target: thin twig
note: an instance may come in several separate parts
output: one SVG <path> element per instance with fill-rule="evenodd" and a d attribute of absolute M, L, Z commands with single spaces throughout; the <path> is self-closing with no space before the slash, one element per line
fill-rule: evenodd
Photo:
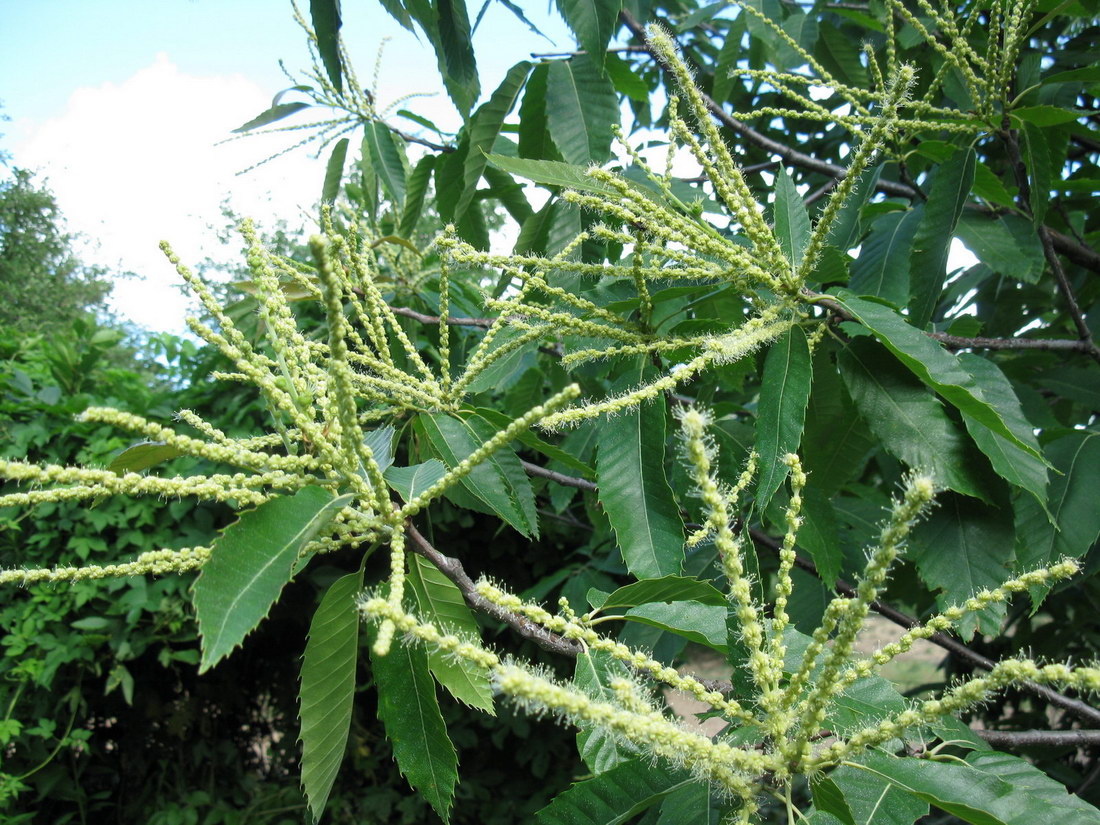
<path fill-rule="evenodd" d="M 980 729 L 972 729 L 974 733 L 996 748 L 1020 748 L 1036 746 L 1091 746 L 1100 745 L 1100 730 L 1043 730 L 1007 731 Z"/>
<path fill-rule="evenodd" d="M 437 316 L 430 316 L 405 307 L 391 306 L 390 308 L 394 314 L 404 316 L 425 324 L 438 324 L 441 319 Z M 495 319 L 485 318 L 448 317 L 446 322 L 450 325 L 487 328 L 491 326 Z"/>
<path fill-rule="evenodd" d="M 587 480 L 566 475 L 543 467 L 525 460 L 521 460 L 521 464 L 528 475 L 549 480 L 564 486 L 568 486 L 587 491 L 593 491 L 597 489 L 596 484 Z"/>

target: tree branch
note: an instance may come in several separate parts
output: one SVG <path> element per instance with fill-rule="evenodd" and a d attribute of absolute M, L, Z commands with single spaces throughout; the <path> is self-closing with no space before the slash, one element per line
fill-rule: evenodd
<path fill-rule="evenodd" d="M 975 734 L 994 747 L 1001 749 L 1011 749 L 1038 746 L 1075 747 L 1100 745 L 1100 730 L 1045 730 L 1007 731 L 980 729 L 972 729 Z"/>
<path fill-rule="evenodd" d="M 437 316 L 430 316 L 405 307 L 391 306 L 391 311 L 398 315 L 404 316 L 425 324 L 438 324 L 441 319 Z M 495 319 L 487 318 L 448 317 L 446 322 L 450 325 L 463 326 L 471 326 L 485 328 L 491 326 Z"/>
<path fill-rule="evenodd" d="M 406 534 L 411 541 L 413 550 L 427 559 L 458 587 L 468 605 L 510 626 L 521 636 L 532 641 L 547 651 L 575 658 L 581 649 L 577 643 L 557 635 L 526 618 L 507 610 L 478 594 L 473 581 L 466 572 L 459 560 L 445 555 L 438 550 L 409 522 L 406 526 Z"/>

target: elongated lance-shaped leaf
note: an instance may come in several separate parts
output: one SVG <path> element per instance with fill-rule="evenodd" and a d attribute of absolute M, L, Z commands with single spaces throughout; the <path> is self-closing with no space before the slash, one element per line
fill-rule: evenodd
<path fill-rule="evenodd" d="M 912 256 L 913 240 L 922 220 L 923 205 L 912 209 L 883 216 L 874 223 L 871 232 L 861 245 L 859 258 L 851 264 L 849 286 L 852 291 L 861 295 L 878 297 L 899 307 L 904 306 L 910 293 L 910 260 Z"/>
<path fill-rule="evenodd" d="M 555 0 L 560 13 L 576 36 L 578 42 L 583 50 L 594 59 L 601 72 L 608 44 L 616 28 L 619 13 L 623 4 L 622 0 Z"/>
<path fill-rule="evenodd" d="M 781 167 L 775 181 L 775 198 L 773 207 L 774 229 L 781 248 L 794 270 L 798 270 L 810 238 L 811 230 L 809 217 L 804 202 L 788 172 Z"/>
<path fill-rule="evenodd" d="M 300 102 L 295 102 L 284 104 L 276 104 L 234 130 L 233 133 L 243 133 L 278 121 L 294 113 L 310 107 L 311 104 Z"/>
<path fill-rule="evenodd" d="M 350 494 L 334 498 L 330 492 L 317 486 L 307 486 L 292 496 L 274 498 L 243 514 L 237 522 L 227 527 L 214 543 L 210 555 L 193 587 L 193 600 L 198 620 L 202 651 L 200 674 L 231 653 L 268 613 L 288 581 L 303 549 L 353 498 Z"/>
<path fill-rule="evenodd" d="M 980 498 L 986 498 L 982 482 L 968 453 L 966 437 L 947 415 L 939 400 L 879 346 L 867 339 L 856 339 L 838 355 L 838 361 L 845 383 L 860 415 L 888 452 L 912 467 L 931 472 L 938 483 L 962 493 Z"/>
<path fill-rule="evenodd" d="M 923 216 L 914 238 L 909 268 L 910 280 L 909 320 L 914 326 L 921 329 L 927 325 L 938 302 L 946 276 L 947 259 L 955 229 L 974 182 L 976 163 L 976 155 L 973 148 L 958 151 L 937 169 L 928 199 L 924 205 Z"/>
<path fill-rule="evenodd" d="M 515 105 L 533 64 L 526 61 L 521 61 L 510 68 L 501 84 L 471 118 L 469 129 L 470 137 L 470 148 L 465 160 L 463 189 L 455 210 L 456 218 L 460 218 L 473 199 L 480 179 L 488 161 L 487 156 L 501 132 L 505 119 Z"/>
<path fill-rule="evenodd" d="M 342 68 L 339 51 L 339 30 L 342 24 L 340 12 L 339 0 L 310 0 L 310 9 L 312 25 L 315 33 L 318 53 L 333 86 L 338 92 L 342 91 Z"/>
<path fill-rule="evenodd" d="M 554 142 L 567 162 L 582 165 L 605 162 L 610 157 L 610 148 L 613 137 L 612 126 L 619 122 L 618 98 L 609 79 L 601 75 L 595 61 L 582 55 L 567 61 L 561 61 L 550 64 L 547 86 L 547 109 L 556 115 L 549 119 L 549 129 Z"/>
<path fill-rule="evenodd" d="M 386 125 L 377 121 L 372 121 L 364 127 L 363 149 L 370 154 L 373 167 L 385 190 L 400 212 L 404 206 L 406 195 L 406 162 L 403 157 L 403 150 L 396 142 L 402 140 L 394 135 Z"/>
<path fill-rule="evenodd" d="M 603 183 L 588 177 L 586 167 L 557 161 L 535 160 L 524 158 L 514 158 L 497 154 L 490 154 L 487 159 L 494 166 L 502 170 L 539 183 L 552 186 L 559 186 L 602 194 L 615 195 L 615 190 Z"/>
<path fill-rule="evenodd" d="M 429 671 L 426 653 L 416 646 L 395 644 L 386 656 L 378 656 L 372 652 L 372 671 L 378 695 L 378 715 L 384 726 L 400 771 L 411 787 L 425 798 L 444 822 L 448 822 L 457 780 L 457 754 L 449 737 L 439 708 L 434 681 Z M 377 631 L 368 625 L 372 645 Z"/>
<path fill-rule="evenodd" d="M 1035 448 L 1021 440 L 1006 424 L 1003 414 L 990 403 L 973 377 L 961 364 L 958 357 L 908 323 L 897 313 L 882 305 L 856 297 L 842 291 L 838 301 L 877 337 L 913 374 L 957 408 L 1027 452 L 1040 457 Z"/>
<path fill-rule="evenodd" d="M 418 604 L 418 614 L 422 619 L 435 625 L 444 633 L 451 633 L 474 639 L 479 637 L 480 633 L 477 622 L 456 585 L 446 578 L 441 571 L 421 556 L 412 553 L 410 557 L 408 580 Z M 492 688 L 487 672 L 467 660 L 448 655 L 437 649 L 428 649 L 428 667 L 443 687 L 457 699 L 467 705 L 495 716 Z"/>
<path fill-rule="evenodd" d="M 1026 772 L 1026 781 L 1006 773 L 1013 781 L 1000 777 L 1006 767 L 1002 760 L 1015 758 L 1002 754 L 972 754 L 966 761 L 972 764 L 906 758 L 902 759 L 874 752 L 863 757 L 854 767 L 880 777 L 964 821 L 976 825 L 1031 825 L 1042 822 L 1056 822 L 1062 825 L 1098 825 L 1100 814 L 1096 809 L 1072 795 L 1033 768 Z"/>
<path fill-rule="evenodd" d="M 654 765 L 651 759 L 646 758 L 623 763 L 591 779 L 576 783 L 553 799 L 551 803 L 536 814 L 538 821 L 544 825 L 620 825 L 656 804 L 668 794 L 691 783 L 691 775 L 685 771 L 673 771 Z"/>
<path fill-rule="evenodd" d="M 160 442 L 142 442 L 128 447 L 114 457 L 107 468 L 117 473 L 139 472 L 171 459 L 178 457 L 182 454 L 176 447 Z"/>
<path fill-rule="evenodd" d="M 664 470 L 665 440 L 665 410 L 661 404 L 644 404 L 622 414 L 598 432 L 596 467 L 600 501 L 610 521 L 627 567 L 634 576 L 641 579 L 680 574 L 684 556 L 684 530 L 681 518 Z"/>
<path fill-rule="evenodd" d="M 481 92 L 478 73 L 471 37 L 471 29 L 465 0 L 443 0 L 439 3 L 428 0 L 406 0 L 405 7 L 408 13 L 421 27 L 432 44 L 437 57 L 439 71 L 449 96 L 465 120 Z"/>
<path fill-rule="evenodd" d="M 334 203 L 339 193 L 341 180 L 349 142 L 347 138 L 342 138 L 335 145 L 327 164 L 321 199 L 323 203 Z"/>
<path fill-rule="evenodd" d="M 303 747 L 301 780 L 314 820 L 320 819 L 344 755 L 351 722 L 359 644 L 360 618 L 355 599 L 362 587 L 363 573 L 359 571 L 342 577 L 330 585 L 311 621 L 309 635 L 302 664 L 299 697 L 301 728 L 299 739 Z"/>
<path fill-rule="evenodd" d="M 534 495 L 528 478 L 514 452 L 504 449 L 496 452 L 460 480 L 461 486 L 500 517 L 525 536 L 538 535 L 538 529 Z M 452 470 L 498 431 L 476 414 L 464 414 L 461 418 L 444 414 L 420 415 L 416 420 L 431 450 Z"/>
<path fill-rule="evenodd" d="M 405 199 L 398 230 L 400 236 L 408 239 L 412 238 L 423 211 L 423 206 L 428 188 L 435 165 L 436 155 L 424 155 L 417 164 L 407 179 Z"/>
<path fill-rule="evenodd" d="M 814 805 L 820 811 L 831 813 L 847 825 L 910 825 L 929 812 L 928 803 L 878 776 L 849 766 L 842 766 L 812 785 Z"/>
<path fill-rule="evenodd" d="M 439 481 L 446 475 L 447 469 L 439 460 L 433 458 L 425 462 L 407 467 L 391 467 L 384 472 L 384 476 L 388 484 L 395 490 L 401 494 L 403 500 L 407 502 L 412 500 Z"/>
<path fill-rule="evenodd" d="M 629 672 L 623 664 L 603 651 L 586 651 L 577 655 L 574 684 L 588 695 L 601 701 L 615 701 L 615 693 L 608 685 L 614 678 L 629 678 Z M 633 757 L 633 749 L 623 745 L 617 736 L 609 730 L 591 725 L 582 725 L 577 735 L 578 754 L 594 774 L 601 774 Z"/>
<path fill-rule="evenodd" d="M 786 454 L 796 452 L 802 437 L 812 378 L 812 368 L 808 344 L 805 334 L 799 326 L 793 326 L 773 344 L 765 360 L 756 425 L 756 448 L 760 456 L 760 475 L 757 486 L 757 506 L 763 510 L 786 476 L 787 469 L 782 459 Z"/>

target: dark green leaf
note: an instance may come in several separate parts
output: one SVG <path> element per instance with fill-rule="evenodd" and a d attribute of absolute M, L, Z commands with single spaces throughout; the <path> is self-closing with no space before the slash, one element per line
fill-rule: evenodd
<path fill-rule="evenodd" d="M 464 0 L 407 0 L 405 5 L 408 12 L 422 28 L 431 42 L 436 53 L 439 70 L 449 95 L 462 116 L 466 118 L 480 94 L 477 66 L 471 39 L 470 25 Z"/>
<path fill-rule="evenodd" d="M 870 234 L 862 244 L 859 256 L 850 266 L 851 276 L 848 287 L 853 293 L 879 297 L 896 306 L 904 306 L 908 299 L 910 288 L 910 260 L 912 253 L 914 236 L 922 222 L 923 208 L 919 207 L 902 212 L 894 212 L 881 217 L 873 223 Z"/>
<path fill-rule="evenodd" d="M 446 467 L 436 459 L 429 459 L 425 462 L 407 467 L 391 467 L 385 471 L 384 476 L 388 484 L 401 495 L 405 502 L 410 501 L 439 481 L 446 475 Z"/>
<path fill-rule="evenodd" d="M 1050 483 L 1046 504 L 1054 520 L 1053 525 L 1044 511 L 1034 499 L 1025 496 L 1015 501 L 1018 567 L 1027 570 L 1049 565 L 1064 556 L 1080 559 L 1100 536 L 1100 507 L 1096 507 L 1097 493 L 1100 488 L 1100 433 L 1089 431 L 1076 431 L 1047 445 L 1045 449 L 1047 456 L 1057 471 Z"/>
<path fill-rule="evenodd" d="M 900 788 L 965 821 L 977 825 L 1033 825 L 1040 822 L 1057 822 L 1061 825 L 1096 825 L 1100 820 L 1100 813 L 1080 800 L 1067 794 L 1058 799 L 1033 794 L 1030 789 L 1001 779 L 994 771 L 956 762 L 938 762 L 927 759 L 899 758 L 871 752 L 855 768 L 883 778 Z"/>
<path fill-rule="evenodd" d="M 334 202 L 339 193 L 341 180 L 349 142 L 347 138 L 343 138 L 336 143 L 327 163 L 321 198 L 322 202 L 330 204 Z"/>
<path fill-rule="evenodd" d="M 423 210 L 423 206 L 437 157 L 429 154 L 422 157 L 408 177 L 403 209 L 397 233 L 404 238 L 412 239 Z"/>
<path fill-rule="evenodd" d="M 202 645 L 201 674 L 231 653 L 267 614 L 279 596 L 306 546 L 353 498 L 349 495 L 334 498 L 328 490 L 314 486 L 308 486 L 291 496 L 272 498 L 253 510 L 242 513 L 238 521 L 226 528 L 215 542 L 210 555 L 193 587 L 193 597 Z"/>
<path fill-rule="evenodd" d="M 1032 453 L 1024 451 L 1000 435 L 989 429 L 964 412 L 963 419 L 978 448 L 989 458 L 994 469 L 1001 477 L 1031 493 L 1040 504 L 1046 506 L 1047 468 L 1045 461 Z M 993 405 L 1017 438 L 1041 456 L 1038 442 L 1031 424 L 1024 415 L 1012 385 L 993 361 L 970 353 L 961 353 L 958 358 L 963 367 L 972 374 L 982 390 L 983 397 Z"/>
<path fill-rule="evenodd" d="M 626 611 L 623 618 L 649 625 L 681 636 L 693 642 L 707 646 L 723 654 L 727 652 L 726 606 L 702 604 L 694 601 L 678 601 L 674 602 L 653 602 L 637 606 Z"/>
<path fill-rule="evenodd" d="M 479 640 L 480 634 L 477 622 L 456 585 L 443 575 L 441 571 L 420 555 L 410 553 L 409 570 L 409 583 L 418 605 L 418 615 L 425 621 L 432 623 L 444 633 L 451 633 L 470 640 Z M 428 666 L 439 682 L 452 696 L 468 706 L 495 716 L 492 690 L 488 673 L 467 660 L 458 658 L 434 648 L 428 650 Z"/>
<path fill-rule="evenodd" d="M 980 590 L 996 588 L 1008 577 L 1013 556 L 1013 527 L 1007 513 L 1001 509 L 955 494 L 945 494 L 937 497 L 937 506 L 927 520 L 917 525 L 911 535 L 907 558 L 914 563 L 921 577 L 930 587 L 941 591 L 939 602 L 941 608 L 960 604 Z M 977 614 L 968 614 L 958 626 L 958 634 L 967 641 L 979 627 L 986 634 L 997 634 L 1006 612 L 1005 604 L 999 602 Z"/>
<path fill-rule="evenodd" d="M 582 55 L 567 61 L 559 61 L 551 64 L 548 73 L 546 103 L 549 111 L 555 114 L 548 119 L 549 131 L 557 148 L 568 163 L 586 166 L 593 163 L 600 164 L 608 160 L 613 136 L 612 126 L 619 122 L 618 99 L 610 80 L 602 75 L 597 62 Z"/>
<path fill-rule="evenodd" d="M 801 327 L 794 326 L 772 345 L 766 358 L 762 378 L 756 425 L 756 448 L 760 457 L 760 471 L 757 487 L 757 506 L 763 509 L 786 477 L 787 469 L 782 457 L 798 450 L 803 430 L 812 377 L 812 366 L 806 337 Z"/>
<path fill-rule="evenodd" d="M 342 577 L 330 586 L 313 616 L 302 664 L 299 697 L 301 728 L 299 739 L 303 747 L 301 780 L 314 820 L 319 820 L 343 758 L 350 728 L 355 685 L 360 619 L 355 599 L 362 588 L 362 570 Z"/>
<path fill-rule="evenodd" d="M 869 341 L 856 339 L 838 357 L 841 372 L 851 396 L 862 418 L 888 451 L 911 467 L 932 473 L 937 482 L 967 495 L 983 498 L 981 482 L 968 465 L 966 438 L 955 423 L 950 420 L 939 401 L 908 373 L 884 350 Z"/>
<path fill-rule="evenodd" d="M 435 686 L 424 651 L 414 646 L 395 643 L 387 656 L 378 656 L 372 652 L 372 671 L 378 695 L 378 715 L 384 726 L 400 771 L 413 789 L 426 799 L 444 822 L 448 822 L 457 780 L 457 756 L 439 709 Z M 372 644 L 375 632 L 371 627 Z"/>
<path fill-rule="evenodd" d="M 469 129 L 470 139 L 470 148 L 465 160 L 463 190 L 455 210 L 456 216 L 461 216 L 472 200 L 487 161 L 487 156 L 492 150 L 506 118 L 515 104 L 531 69 L 532 63 L 522 61 L 510 68 L 501 84 L 471 118 Z"/>
<path fill-rule="evenodd" d="M 621 825 L 652 806 L 673 791 L 691 783 L 690 774 L 680 771 L 673 772 L 655 765 L 651 760 L 645 759 L 623 763 L 591 779 L 576 783 L 567 790 L 557 795 L 551 803 L 537 813 L 538 821 L 544 825 Z"/>
<path fill-rule="evenodd" d="M 578 655 L 574 677 L 574 684 L 588 695 L 600 701 L 615 701 L 615 693 L 608 685 L 613 678 L 629 678 L 630 674 L 622 663 L 601 651 L 585 651 Z M 577 735 L 577 747 L 581 758 L 594 774 L 600 774 L 629 760 L 633 755 L 628 748 L 620 744 L 621 739 L 607 729 L 588 725 L 581 728 Z"/>
<path fill-rule="evenodd" d="M 804 202 L 788 172 L 781 166 L 776 177 L 774 203 L 773 207 L 774 231 L 782 250 L 793 268 L 797 270 L 800 265 L 810 237 L 811 230 L 809 217 Z"/>
<path fill-rule="evenodd" d="M 615 88 L 619 93 L 632 100 L 642 103 L 649 103 L 649 89 L 645 82 L 628 62 L 613 53 L 605 53 L 604 60 L 604 67 L 612 81 Z"/>
<path fill-rule="evenodd" d="M 597 440 L 597 480 L 599 487 L 599 499 L 610 521 L 627 567 L 634 576 L 641 579 L 680 574 L 684 554 L 683 523 L 664 471 L 665 437 L 665 410 L 663 405 L 650 403 L 623 413 L 599 429 Z"/>
<path fill-rule="evenodd" d="M 372 160 L 373 167 L 389 197 L 400 212 L 403 208 L 406 196 L 406 173 L 403 146 L 399 148 L 397 141 L 402 140 L 394 135 L 386 125 L 378 121 L 373 121 L 365 125 L 363 145 L 364 151 L 369 152 Z"/>
<path fill-rule="evenodd" d="M 901 316 L 880 304 L 845 295 L 841 299 L 846 308 L 862 323 L 909 369 L 924 383 L 961 411 L 1004 437 L 1023 450 L 1037 454 L 1033 447 L 1021 440 L 1006 424 L 1002 415 L 983 395 L 982 390 L 971 374 L 964 369 L 957 356 L 947 351 L 935 341 L 908 324 Z"/>
<path fill-rule="evenodd" d="M 838 216 L 829 233 L 829 243 L 844 253 L 855 244 L 860 234 L 860 214 L 863 207 L 875 192 L 875 188 L 884 166 L 880 164 L 864 171 L 854 190 L 842 207 Z"/>
<path fill-rule="evenodd" d="M 523 535 L 537 537 L 538 530 L 534 496 L 527 476 L 514 452 L 503 448 L 477 466 L 460 482 L 462 486 Z M 419 415 L 417 421 L 436 455 L 452 470 L 498 431 L 477 414 L 465 414 L 461 417 L 453 417 L 445 414 Z"/>
<path fill-rule="evenodd" d="M 143 442 L 131 446 L 120 452 L 108 465 L 108 469 L 117 473 L 138 472 L 179 456 L 183 454 L 177 449 L 162 442 Z"/>
<path fill-rule="evenodd" d="M 538 183 L 554 186 L 559 186 L 602 194 L 613 194 L 614 190 L 604 184 L 590 178 L 585 167 L 555 161 L 531 160 L 524 158 L 513 158 L 494 154 L 488 156 L 488 161 L 501 170 L 529 179 Z"/>
<path fill-rule="evenodd" d="M 975 212 L 967 212 L 960 217 L 957 227 L 957 235 L 975 255 L 990 268 L 1008 278 L 1033 283 L 1037 282 L 1042 272 L 1045 260 L 1040 242 L 1030 221 L 1015 215 L 1003 215 L 995 217 Z"/>
<path fill-rule="evenodd" d="M 970 147 L 958 151 L 937 169 L 921 220 L 912 242 L 912 251 L 909 263 L 909 318 L 912 325 L 922 329 L 927 325 L 938 302 L 945 281 L 948 256 L 954 231 L 973 184 L 977 155 Z"/>
<path fill-rule="evenodd" d="M 910 825 L 929 811 L 928 803 L 900 788 L 873 774 L 845 765 L 831 771 L 823 781 L 813 785 L 813 795 L 815 806 L 820 810 L 829 812 L 850 825 Z"/>
<path fill-rule="evenodd" d="M 317 51 L 333 86 L 337 92 L 342 92 L 342 67 L 339 46 L 339 31 L 342 25 L 339 0 L 310 0 L 310 10 L 313 29 L 316 35 Z"/>
<path fill-rule="evenodd" d="M 1072 122 L 1092 114 L 1087 111 L 1080 111 L 1047 105 L 1037 105 L 1018 108 L 1011 111 L 1011 116 L 1027 123 L 1042 127 L 1049 127 Z"/>
<path fill-rule="evenodd" d="M 303 109 L 309 108 L 311 104 L 300 102 L 281 104 L 273 106 L 245 124 L 233 130 L 234 133 L 240 133 L 264 126 L 277 121 Z"/>
<path fill-rule="evenodd" d="M 622 6 L 622 0 L 556 0 L 556 5 L 569 27 L 575 34 L 580 47 L 595 59 L 596 64 L 602 73 L 603 61 L 607 46 L 617 26 L 619 12 Z"/>
<path fill-rule="evenodd" d="M 725 605 L 727 600 L 725 596 L 711 584 L 694 578 L 678 576 L 667 576 L 659 578 L 649 579 L 622 587 L 596 602 L 592 602 L 593 607 L 602 610 L 624 607 L 631 607 L 654 602 L 695 601 L 707 605 Z"/>

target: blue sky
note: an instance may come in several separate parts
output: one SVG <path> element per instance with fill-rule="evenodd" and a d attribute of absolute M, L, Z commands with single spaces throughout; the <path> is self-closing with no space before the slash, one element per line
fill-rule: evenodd
<path fill-rule="evenodd" d="M 121 281 L 116 290 L 117 311 L 154 329 L 180 331 L 187 304 L 174 287 L 175 276 L 156 248 L 161 237 L 171 240 L 186 261 L 235 254 L 213 243 L 210 227 L 221 225 L 220 204 L 227 197 L 238 212 L 255 217 L 262 226 L 283 217 L 295 225 L 309 219 L 320 190 L 324 164 L 302 149 L 242 177 L 233 174 L 293 142 L 283 135 L 214 145 L 232 129 L 267 108 L 272 94 L 289 85 L 278 66 L 280 58 L 293 73 L 309 67 L 305 41 L 292 16 L 290 4 L 268 0 L 157 0 L 147 3 L 118 0 L 0 0 L 0 100 L 10 121 L 0 124 L 0 149 L 10 153 L 13 165 L 36 169 L 54 191 L 71 229 L 86 235 L 85 259 L 137 273 L 142 280 Z M 369 84 L 380 42 L 389 36 L 375 97 L 383 104 L 415 91 L 435 94 L 405 105 L 447 129 L 461 122 L 442 90 L 432 50 L 400 27 L 372 0 L 344 3 L 344 36 L 361 82 Z M 490 94 L 512 64 L 552 45 L 531 32 L 500 4 L 492 5 L 474 38 L 484 94 Z M 571 48 L 572 38 L 543 0 L 524 4 L 526 13 L 562 48 Z"/>

